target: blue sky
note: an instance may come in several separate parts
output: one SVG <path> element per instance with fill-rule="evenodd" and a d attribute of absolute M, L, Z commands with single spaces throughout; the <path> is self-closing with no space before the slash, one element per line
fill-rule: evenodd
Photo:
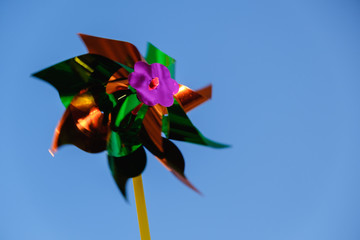
<path fill-rule="evenodd" d="M 252 1 L 81 1 L 35 1 L 1 1 L 0 6 L 0 77 L 1 85 L 0 192 L 0 239 L 10 240 L 37 239 L 139 239 L 139 233 L 132 184 L 128 183 L 129 204 L 124 201 L 110 174 L 105 153 L 88 154 L 72 146 L 64 146 L 53 159 L 48 152 L 54 129 L 64 110 L 53 86 L 29 76 L 30 74 L 61 61 L 85 53 L 86 49 L 76 34 L 82 33 L 132 42 L 144 54 L 149 41 L 177 60 L 176 80 L 194 89 L 213 83 L 213 100 L 188 113 L 194 124 L 209 138 L 233 145 L 228 149 L 218 150 L 180 142 L 176 143 L 185 157 L 187 177 L 205 196 L 200 196 L 180 183 L 148 153 L 148 162 L 143 177 L 152 239 L 176 239 L 317 240 L 360 239 L 360 195 L 359 191 L 360 175 L 360 109 L 359 105 L 360 75 L 360 5 L 356 0 Z"/>

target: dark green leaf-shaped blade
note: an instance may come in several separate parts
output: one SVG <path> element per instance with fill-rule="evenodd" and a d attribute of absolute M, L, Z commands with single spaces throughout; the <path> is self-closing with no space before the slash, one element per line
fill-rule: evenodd
<path fill-rule="evenodd" d="M 163 118 L 163 130 L 166 136 L 171 139 L 189 142 L 208 146 L 216 148 L 222 148 L 229 147 L 229 145 L 218 143 L 204 137 L 197 128 L 193 125 L 185 112 L 178 102 L 174 99 L 174 104 L 170 107 L 168 107 L 168 116 Z"/>
<path fill-rule="evenodd" d="M 185 162 L 183 157 L 180 151 L 174 143 L 173 143 L 169 140 L 165 138 L 163 138 L 163 148 L 166 161 L 168 167 L 170 167 L 172 173 L 181 181 L 186 185 L 195 191 L 199 193 L 200 193 L 191 183 L 186 177 L 184 174 L 185 166 Z"/>
<path fill-rule="evenodd" d="M 171 75 L 171 78 L 175 79 L 175 59 L 172 58 L 160 50 L 150 43 L 148 43 L 147 54 L 145 60 L 150 64 L 155 63 L 159 63 L 166 66 L 169 70 Z"/>
<path fill-rule="evenodd" d="M 182 182 L 189 187 L 195 191 L 200 193 L 188 180 L 184 174 L 185 166 L 185 162 L 183 157 L 179 149 L 169 140 L 165 138 L 162 138 L 162 149 L 159 149 L 156 145 L 151 139 L 144 127 L 140 130 L 140 138 L 143 144 L 162 164 Z"/>
<path fill-rule="evenodd" d="M 115 157 L 108 154 L 108 160 L 111 172 L 121 192 L 125 199 L 127 199 L 126 194 L 126 183 L 129 178 L 135 177 L 141 174 L 145 168 L 146 164 L 146 155 L 145 151 L 143 147 L 139 147 L 137 150 L 126 156 L 122 157 Z"/>
<path fill-rule="evenodd" d="M 74 95 L 76 95 L 80 90 L 98 85 L 100 86 L 104 86 L 112 75 L 121 67 L 118 63 L 102 56 L 93 54 L 85 54 L 67 60 L 54 65 L 32 75 L 46 81 L 55 87 L 58 91 L 65 107 L 68 107 Z"/>
<path fill-rule="evenodd" d="M 164 155 L 167 161 L 169 167 L 170 167 L 180 174 L 180 175 L 184 176 L 185 164 L 184 158 L 183 157 L 180 151 L 174 143 L 173 143 L 169 140 L 165 138 L 163 138 L 163 143 Z"/>

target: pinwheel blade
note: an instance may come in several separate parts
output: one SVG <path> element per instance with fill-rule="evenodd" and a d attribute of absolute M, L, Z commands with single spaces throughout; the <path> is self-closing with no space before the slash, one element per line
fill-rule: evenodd
<path fill-rule="evenodd" d="M 189 142 L 203 145 L 215 148 L 222 148 L 229 147 L 229 145 L 218 143 L 204 137 L 196 127 L 192 123 L 188 117 L 184 110 L 177 101 L 174 101 L 174 104 L 168 108 L 168 115 L 163 121 L 163 131 L 168 138 L 171 139 Z"/>
<path fill-rule="evenodd" d="M 108 160 L 110 169 L 113 177 L 115 181 L 123 196 L 127 199 L 126 194 L 126 183 L 129 178 L 135 177 L 141 174 L 145 168 L 146 164 L 146 155 L 145 151 L 143 147 L 139 147 L 137 150 L 126 156 L 120 157 L 115 157 L 108 154 Z"/>
<path fill-rule="evenodd" d="M 147 53 L 146 58 L 145 58 L 149 65 L 150 64 L 155 63 L 159 63 L 165 66 L 169 69 L 171 76 L 172 79 L 175 79 L 175 63 L 176 63 L 175 59 L 174 59 L 163 52 L 150 43 L 148 43 Z"/>
<path fill-rule="evenodd" d="M 195 191 L 199 193 L 200 193 L 186 177 L 184 173 L 185 167 L 185 162 L 183 157 L 180 151 L 174 143 L 173 143 L 169 140 L 165 138 L 163 138 L 164 159 L 159 159 L 163 164 L 169 167 L 171 172 L 181 181 L 186 185 Z"/>
<path fill-rule="evenodd" d="M 54 65 L 39 72 L 33 74 L 33 76 L 37 77 L 53 85 L 58 91 L 65 107 L 68 107 L 73 97 L 80 92 L 80 90 L 96 86 L 101 89 L 102 86 L 104 86 L 114 73 L 122 67 L 117 63 L 109 59 L 99 55 L 89 54 L 85 54 L 67 60 Z"/>
<path fill-rule="evenodd" d="M 199 90 L 195 91 L 194 91 L 186 86 L 180 84 L 179 90 L 175 97 L 181 105 L 185 112 L 188 112 L 211 98 L 212 85 L 207 86 Z"/>
<path fill-rule="evenodd" d="M 89 53 L 96 54 L 103 56 L 112 60 L 120 63 L 128 67 L 133 68 L 134 64 L 138 61 L 142 61 L 143 58 L 136 47 L 132 44 L 127 42 L 109 39 L 92 36 L 84 34 L 79 34 L 79 35 L 85 44 L 88 49 Z"/>
<path fill-rule="evenodd" d="M 159 146 L 159 142 L 154 142 L 150 135 L 148 133 L 145 127 L 140 131 L 140 138 L 144 146 L 159 160 L 162 165 L 179 179 L 179 180 L 192 189 L 197 192 L 200 193 L 192 184 L 186 177 L 184 173 L 185 167 L 185 162 L 183 157 L 179 149 L 172 142 L 165 138 L 161 138 L 161 146 Z"/>
<path fill-rule="evenodd" d="M 125 156 L 129 154 L 137 149 L 141 146 L 141 142 L 138 137 L 139 132 L 148 107 L 140 103 L 137 99 L 135 94 L 129 95 L 124 94 L 125 97 L 118 100 L 118 104 L 114 109 L 112 113 L 113 119 L 111 126 L 111 131 L 109 139 L 108 144 L 107 150 L 109 155 L 117 157 Z M 116 95 L 121 97 L 121 95 Z"/>
<path fill-rule="evenodd" d="M 104 115 L 99 109 L 96 104 L 92 94 L 88 92 L 84 92 L 75 96 L 63 115 L 55 131 L 53 143 L 50 150 L 52 154 L 56 152 L 58 147 L 67 144 L 72 144 L 85 151 L 91 153 L 97 153 L 106 150 L 107 142 L 107 137 L 110 129 L 108 124 L 104 117 Z"/>

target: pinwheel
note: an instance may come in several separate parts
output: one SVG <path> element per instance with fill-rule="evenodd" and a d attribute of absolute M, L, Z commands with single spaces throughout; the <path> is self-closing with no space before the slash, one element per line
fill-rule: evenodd
<path fill-rule="evenodd" d="M 126 199 L 126 183 L 129 178 L 133 178 L 141 237 L 145 239 L 150 238 L 148 231 L 144 194 L 142 188 L 141 174 L 145 168 L 146 158 L 145 148 L 151 153 L 173 174 L 182 182 L 195 191 L 199 192 L 188 180 L 184 173 L 185 163 L 180 151 L 170 139 L 199 144 L 217 148 L 223 148 L 228 146 L 210 140 L 203 136 L 200 132 L 191 122 L 186 113 L 211 98 L 211 85 L 196 91 L 175 82 L 175 60 L 161 51 L 149 42 L 146 57 L 142 56 L 133 44 L 126 42 L 79 34 L 88 49 L 89 53 L 72 58 L 49 67 L 32 75 L 53 85 L 58 91 L 62 102 L 66 109 L 55 131 L 53 143 L 49 151 L 53 155 L 61 145 L 71 144 L 89 153 L 96 153 L 107 150 L 108 160 L 111 172 L 122 194 Z"/>

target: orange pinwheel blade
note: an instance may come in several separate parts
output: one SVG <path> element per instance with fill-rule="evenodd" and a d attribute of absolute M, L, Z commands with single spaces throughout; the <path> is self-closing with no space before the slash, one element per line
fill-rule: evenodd
<path fill-rule="evenodd" d="M 180 84 L 180 87 L 178 92 L 175 96 L 178 100 L 183 108 L 185 112 L 188 112 L 206 101 L 210 99 L 211 99 L 212 85 L 209 85 L 199 90 L 195 91 L 185 86 Z"/>
<path fill-rule="evenodd" d="M 108 133 L 109 133 L 109 125 L 104 120 L 104 115 L 97 107 L 94 99 L 90 93 L 87 92 L 76 95 L 62 117 L 55 131 L 53 143 L 50 151 L 53 155 L 61 145 L 72 144 L 87 152 L 94 153 L 100 152 L 106 150 Z"/>
<path fill-rule="evenodd" d="M 79 35 L 85 44 L 89 52 L 89 53 L 101 55 L 115 61 L 125 65 L 133 69 L 135 63 L 143 60 L 143 58 L 136 47 L 132 44 L 127 42 L 97 37 L 84 34 L 79 34 Z"/>

